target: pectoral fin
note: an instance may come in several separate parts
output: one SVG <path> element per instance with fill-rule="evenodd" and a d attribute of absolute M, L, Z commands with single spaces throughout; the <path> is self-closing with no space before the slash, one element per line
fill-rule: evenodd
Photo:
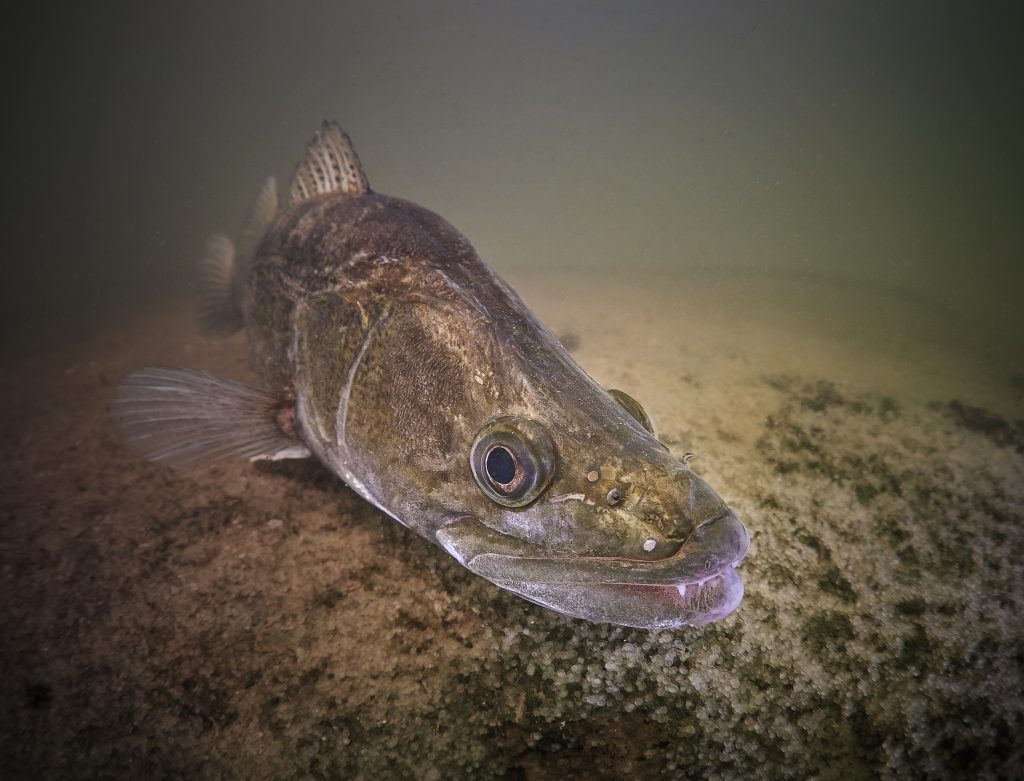
<path fill-rule="evenodd" d="M 293 426 L 291 398 L 213 376 L 205 372 L 183 369 L 145 369 L 134 373 L 118 386 L 112 412 L 126 444 L 147 459 L 177 466 L 192 466 L 230 459 L 272 459 L 309 457 L 310 453 L 296 435 Z"/>

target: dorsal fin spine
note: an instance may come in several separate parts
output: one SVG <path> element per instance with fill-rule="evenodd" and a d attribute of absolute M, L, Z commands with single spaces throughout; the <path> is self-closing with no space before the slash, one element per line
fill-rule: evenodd
<path fill-rule="evenodd" d="M 370 191 L 368 182 L 349 138 L 336 122 L 325 122 L 307 146 L 306 155 L 297 168 L 290 187 L 290 194 L 293 205 L 322 194 L 333 193 L 345 193 L 356 196 Z"/>

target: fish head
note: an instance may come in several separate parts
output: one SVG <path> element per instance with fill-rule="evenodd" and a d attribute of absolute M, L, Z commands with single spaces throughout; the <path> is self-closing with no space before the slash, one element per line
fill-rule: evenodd
<path fill-rule="evenodd" d="M 330 297 L 324 314 L 310 320 L 304 332 L 315 336 L 297 355 L 311 375 L 296 386 L 296 406 L 301 430 L 324 433 L 312 444 L 350 485 L 401 522 L 437 542 L 468 569 L 507 590 L 559 612 L 591 621 L 649 628 L 704 624 L 724 617 L 738 606 L 744 589 L 734 567 L 745 554 L 749 540 L 745 526 L 708 484 L 660 443 L 643 408 L 624 393 L 604 390 L 510 294 L 485 300 L 486 286 L 474 285 L 474 307 L 437 299 L 388 308 L 338 311 Z"/>
<path fill-rule="evenodd" d="M 523 393 L 516 413 L 495 415 L 478 428 L 468 459 L 477 495 L 470 511 L 453 516 L 436 533 L 435 538 L 468 569 L 500 586 L 556 611 L 592 621 L 647 628 L 702 625 L 725 617 L 740 604 L 744 588 L 735 568 L 747 551 L 750 537 L 743 523 L 714 490 L 658 440 L 642 407 L 622 392 L 606 392 L 588 379 L 574 384 L 544 383 L 536 394 Z"/>

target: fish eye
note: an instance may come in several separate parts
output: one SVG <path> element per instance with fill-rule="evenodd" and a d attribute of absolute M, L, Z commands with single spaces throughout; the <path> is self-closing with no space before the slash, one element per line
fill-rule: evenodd
<path fill-rule="evenodd" d="M 623 391 L 616 389 L 609 389 L 608 392 L 643 428 L 656 437 L 657 435 L 653 422 L 640 403 Z"/>
<path fill-rule="evenodd" d="M 510 486 L 515 482 L 515 478 L 521 474 L 515 459 L 510 450 L 502 445 L 495 445 L 488 453 L 485 460 L 485 470 L 488 478 L 495 484 L 501 486 Z"/>
<path fill-rule="evenodd" d="M 493 420 L 483 427 L 475 439 L 470 456 L 471 466 L 474 477 L 482 491 L 495 502 L 508 507 L 519 507 L 527 505 L 539 496 L 553 477 L 555 454 L 553 443 L 545 430 L 535 421 L 518 416 L 503 416 Z"/>

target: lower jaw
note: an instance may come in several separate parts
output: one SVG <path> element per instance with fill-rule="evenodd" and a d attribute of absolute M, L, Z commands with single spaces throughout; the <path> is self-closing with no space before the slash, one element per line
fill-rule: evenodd
<path fill-rule="evenodd" d="M 607 623 L 646 629 L 674 628 L 689 625 L 704 625 L 724 618 L 739 606 L 743 595 L 743 584 L 735 570 L 731 567 L 700 583 L 687 584 L 684 588 L 677 585 L 537 583 L 515 582 L 496 582 L 502 587 L 543 606 L 567 615 L 598 623 Z"/>

